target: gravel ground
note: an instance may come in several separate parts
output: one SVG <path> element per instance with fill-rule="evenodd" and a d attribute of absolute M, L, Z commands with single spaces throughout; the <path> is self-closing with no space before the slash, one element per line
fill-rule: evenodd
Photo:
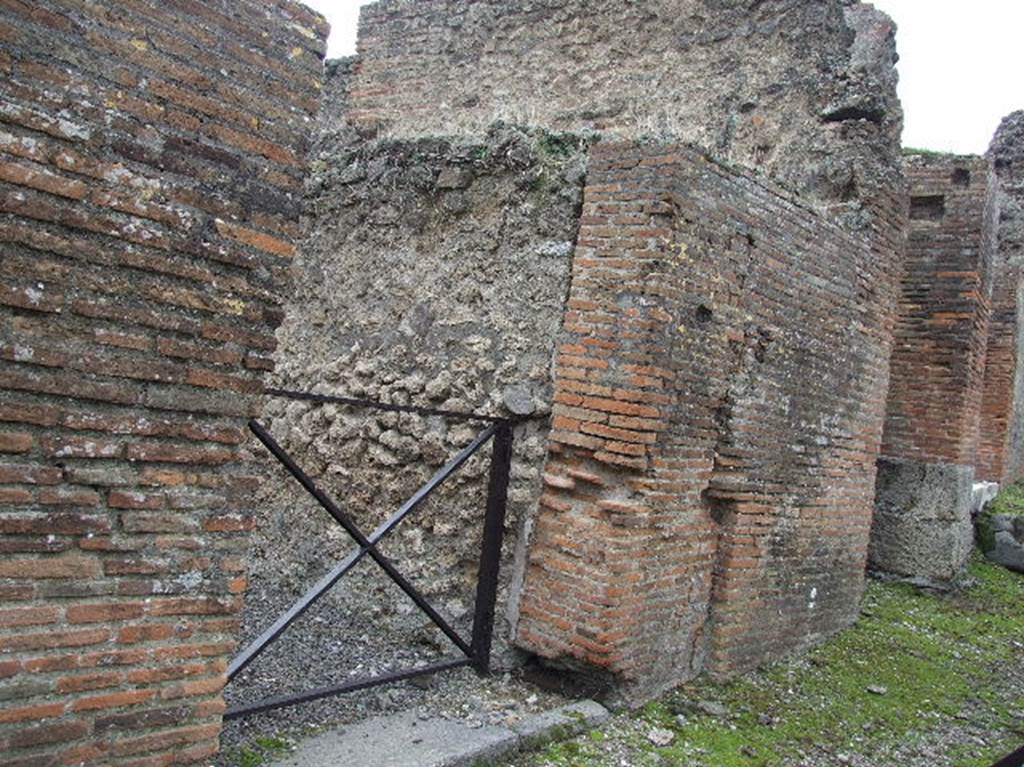
<path fill-rule="evenodd" d="M 460 656 L 459 650 L 412 609 L 399 626 L 364 615 L 348 615 L 342 625 L 327 617 L 337 615 L 336 605 L 316 605 L 225 689 L 228 705 L 253 702 L 272 696 L 316 688 Z M 232 767 L 240 763 L 240 755 L 260 738 L 293 742 L 332 726 L 355 722 L 373 715 L 396 712 L 416 707 L 472 724 L 510 724 L 527 715 L 562 705 L 568 701 L 520 680 L 516 675 L 498 668 L 490 677 L 480 678 L 471 669 L 463 668 L 419 680 L 407 681 L 260 714 L 226 723 L 217 767 Z M 276 590 L 264 592 L 255 584 L 247 597 L 243 642 L 259 634 L 287 605 L 287 597 Z M 469 637 L 469 615 L 455 624 L 462 636 Z M 395 588 L 394 603 L 403 604 L 404 596 Z"/>
<path fill-rule="evenodd" d="M 722 685 L 699 681 L 679 689 L 637 711 L 621 712 L 599 730 L 502 763 L 506 767 L 949 767 L 986 767 L 1024 742 L 1024 579 L 976 558 L 968 586 L 956 594 L 924 594 L 901 584 L 871 583 L 860 623 L 811 653 L 782 662 Z M 415 707 L 472 724 L 511 724 L 525 716 L 565 704 L 565 699 L 538 689 L 505 671 L 480 680 L 470 669 L 457 669 L 418 683 L 405 682 L 250 717 L 226 725 L 218 767 L 254 766 L 252 744 L 272 738 L 278 750 L 322 729 Z M 409 614 L 403 628 L 372 617 L 351 615 L 339 626 L 326 619 L 337 609 L 312 610 L 227 690 L 228 703 L 250 701 L 458 655 L 442 635 Z M 257 585 L 249 596 L 245 636 L 254 636 L 282 610 L 282 595 L 262 595 Z M 467 635 L 466 617 L 458 628 Z"/>

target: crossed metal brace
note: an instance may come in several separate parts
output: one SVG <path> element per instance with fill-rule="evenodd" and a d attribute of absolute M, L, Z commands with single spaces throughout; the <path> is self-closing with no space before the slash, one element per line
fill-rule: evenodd
<path fill-rule="evenodd" d="M 408 670 L 392 672 L 347 683 L 269 699 L 228 709 L 223 716 L 227 720 L 458 667 L 472 665 L 480 675 L 489 671 L 494 615 L 512 450 L 512 424 L 507 419 L 475 419 L 492 421 L 468 446 L 457 454 L 367 538 L 330 497 L 326 495 L 273 438 L 266 428 L 254 420 L 249 423 L 250 430 L 299 483 L 338 523 L 359 546 L 323 577 L 230 663 L 227 673 L 229 683 L 365 556 L 370 556 L 392 580 L 466 656 Z M 478 579 L 472 638 L 468 644 L 376 546 L 493 437 L 494 439 Z"/>

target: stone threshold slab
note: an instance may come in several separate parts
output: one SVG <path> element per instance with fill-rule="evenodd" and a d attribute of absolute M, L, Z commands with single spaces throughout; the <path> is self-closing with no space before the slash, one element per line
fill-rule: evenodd
<path fill-rule="evenodd" d="M 319 735 L 299 743 L 294 751 L 274 762 L 275 767 L 469 767 L 495 759 L 523 748 L 533 748 L 552 739 L 570 737 L 605 722 L 611 715 L 604 707 L 594 701 L 584 700 L 531 716 L 512 726 L 470 725 L 461 721 L 447 719 L 416 709 L 373 718 Z"/>

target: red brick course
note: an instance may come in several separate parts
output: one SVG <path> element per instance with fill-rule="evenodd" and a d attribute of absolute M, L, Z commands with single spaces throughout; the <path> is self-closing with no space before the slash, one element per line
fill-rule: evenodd
<path fill-rule="evenodd" d="M 518 628 L 519 643 L 556 666 L 597 673 L 597 683 L 616 687 L 626 697 L 647 696 L 707 669 L 723 674 L 741 670 L 806 645 L 853 622 L 859 609 L 886 388 L 902 206 L 894 195 L 871 237 L 852 235 L 769 183 L 714 162 L 693 149 L 603 143 L 593 151 L 564 329 L 565 346 L 557 364 L 555 421 L 545 475 L 547 489 L 535 522 Z"/>
<path fill-rule="evenodd" d="M 0 764 L 180 764 L 204 761 L 216 750 L 226 658 L 233 648 L 242 585 L 238 565 L 250 519 L 239 464 L 245 415 L 256 412 L 267 350 L 272 349 L 299 219 L 303 164 L 319 93 L 326 23 L 292 0 L 78 2 L 42 0 L 0 3 L 0 339 L 0 675 L 19 691 L 0 711 Z"/>
<path fill-rule="evenodd" d="M 993 173 L 983 157 L 907 156 L 904 164 L 909 186 L 909 221 L 895 336 L 870 550 L 870 567 L 879 572 L 943 583 L 959 577 L 973 547 L 973 527 L 970 520 L 971 492 L 979 450 L 979 431 L 990 315 L 997 210 Z"/>
<path fill-rule="evenodd" d="M 980 412 L 991 307 L 992 271 L 995 246 L 995 208 L 994 181 L 987 161 L 979 157 L 909 157 L 905 165 L 910 192 L 910 223 L 891 367 L 891 378 L 882 451 L 883 457 L 973 466 L 978 450 Z"/>

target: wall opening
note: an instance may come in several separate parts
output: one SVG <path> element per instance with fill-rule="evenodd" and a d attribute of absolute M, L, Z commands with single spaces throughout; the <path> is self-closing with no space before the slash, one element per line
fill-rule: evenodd
<path fill-rule="evenodd" d="M 911 196 L 910 207 L 910 216 L 911 220 L 924 220 L 939 221 L 944 217 L 946 209 L 946 200 L 944 195 Z"/>

